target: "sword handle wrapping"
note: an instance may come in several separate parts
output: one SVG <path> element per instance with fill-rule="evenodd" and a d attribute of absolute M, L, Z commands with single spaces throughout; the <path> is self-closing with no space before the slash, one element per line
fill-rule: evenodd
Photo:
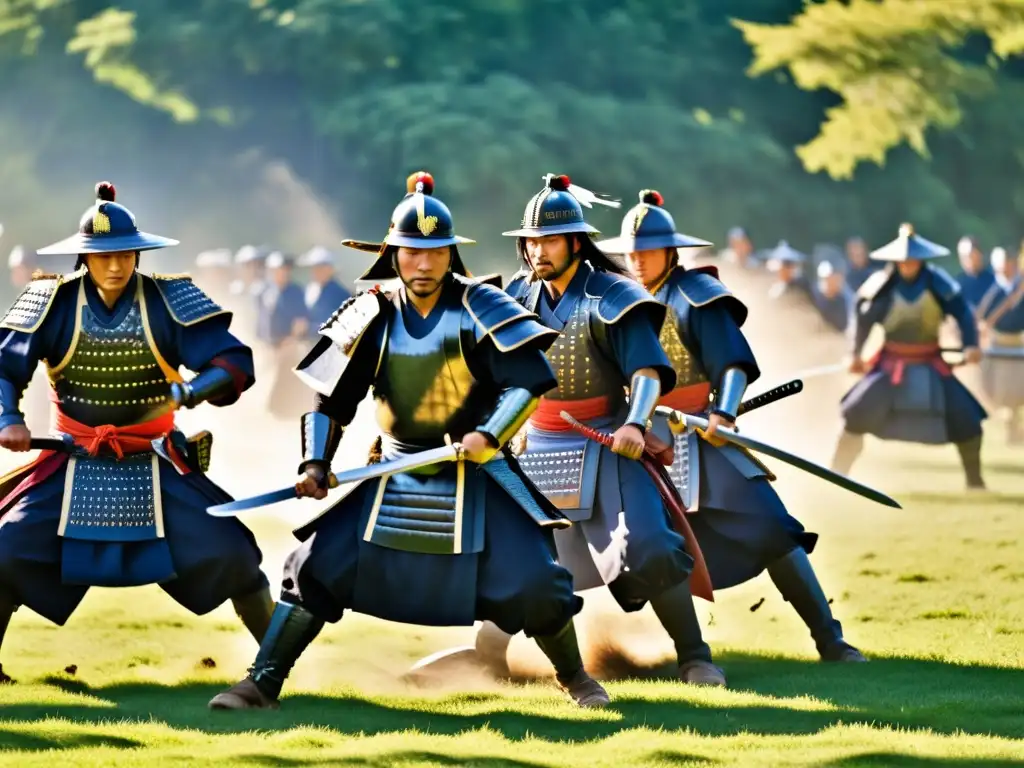
<path fill-rule="evenodd" d="M 614 442 L 612 435 L 601 432 L 580 422 L 565 411 L 561 411 L 560 416 L 565 421 L 575 430 L 587 438 L 607 447 L 611 448 Z"/>

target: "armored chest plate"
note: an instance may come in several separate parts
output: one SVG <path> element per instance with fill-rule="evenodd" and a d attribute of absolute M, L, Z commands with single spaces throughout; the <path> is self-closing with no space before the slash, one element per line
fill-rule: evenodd
<path fill-rule="evenodd" d="M 937 343 L 941 326 L 944 316 L 944 312 L 938 300 L 930 290 L 924 290 L 916 299 L 910 300 L 905 298 L 898 289 L 892 292 L 892 303 L 882 324 L 886 332 L 886 340 L 902 343 Z"/>
<path fill-rule="evenodd" d="M 683 387 L 708 381 L 707 376 L 684 343 L 679 332 L 679 319 L 674 310 L 670 308 L 666 314 L 666 318 L 659 335 L 659 340 L 677 376 L 676 387 Z"/>
<path fill-rule="evenodd" d="M 592 331 L 591 313 L 596 311 L 596 302 L 581 297 L 558 337 L 546 354 L 558 380 L 558 389 L 545 394 L 546 398 L 554 400 L 579 400 L 602 396 L 623 396 L 623 377 L 602 351 Z"/>
<path fill-rule="evenodd" d="M 114 457 L 71 457 L 68 465 L 59 534 L 67 538 L 83 540 L 124 542 L 149 540 L 164 537 L 157 457 L 152 452 L 127 456 L 119 460 Z"/>
<path fill-rule="evenodd" d="M 161 364 L 146 325 L 143 307 L 138 293 L 130 309 L 115 327 L 107 327 L 101 324 L 86 302 L 83 287 L 79 290 L 79 323 L 68 355 L 59 367 L 50 371 L 61 410 L 73 419 L 88 425 L 111 424 L 125 426 L 145 420 L 155 407 L 170 402 L 170 380 Z"/>
<path fill-rule="evenodd" d="M 383 362 L 375 385 L 378 423 L 384 433 L 404 442 L 442 440 L 445 434 L 460 434 L 474 427 L 474 396 L 476 384 L 463 354 L 461 337 L 462 309 L 453 307 L 447 308 L 432 330 L 423 338 L 415 338 L 404 323 L 401 308 L 395 307 Z"/>

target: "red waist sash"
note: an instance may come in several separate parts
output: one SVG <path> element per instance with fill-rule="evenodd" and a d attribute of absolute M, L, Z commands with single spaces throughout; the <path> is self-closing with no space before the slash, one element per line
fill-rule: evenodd
<path fill-rule="evenodd" d="M 693 414 L 703 413 L 708 407 L 711 388 L 709 381 L 673 389 L 659 400 L 659 404 L 684 413 Z"/>
<path fill-rule="evenodd" d="M 894 385 L 898 385 L 902 382 L 906 364 L 927 364 L 932 366 L 941 376 L 946 377 L 952 375 L 952 369 L 943 359 L 941 355 L 941 347 L 936 343 L 910 343 L 886 342 L 883 347 L 871 362 L 872 368 L 876 366 L 885 372 Z"/>
<path fill-rule="evenodd" d="M 568 431 L 573 428 L 559 416 L 563 410 L 579 421 L 585 423 L 589 420 L 609 415 L 611 408 L 611 400 L 607 395 L 579 400 L 555 400 L 542 397 L 537 408 L 530 416 L 530 423 L 537 428 L 547 431 Z"/>

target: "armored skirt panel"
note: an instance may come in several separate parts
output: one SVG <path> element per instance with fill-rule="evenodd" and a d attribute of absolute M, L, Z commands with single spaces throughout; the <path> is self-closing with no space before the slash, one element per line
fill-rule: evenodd
<path fill-rule="evenodd" d="M 909 300 L 897 291 L 893 295 L 892 305 L 881 323 L 886 332 L 886 344 L 869 373 L 844 396 L 841 407 L 847 431 L 857 434 L 870 434 L 882 439 L 931 444 L 960 443 L 982 435 L 981 423 L 987 414 L 982 406 L 942 361 L 937 340 L 944 312 L 934 295 L 926 289 L 916 300 Z"/>
<path fill-rule="evenodd" d="M 649 599 L 687 579 L 694 563 L 685 550 L 683 537 L 675 531 L 656 487 L 639 462 L 627 459 L 573 432 L 541 430 L 531 424 L 526 432 L 525 449 L 519 457 L 520 466 L 536 486 L 575 524 L 570 528 L 554 532 L 560 562 L 571 571 L 577 592 L 606 585 L 624 610 L 640 610 Z M 587 425 L 606 432 L 622 421 L 607 417 L 588 420 Z"/>
<path fill-rule="evenodd" d="M 984 357 L 981 363 L 982 385 L 987 396 L 993 405 L 1000 407 L 1018 408 L 1024 405 L 1024 332 L 1008 333 L 994 332 L 989 349 L 1006 356 L 1000 358 Z"/>
<path fill-rule="evenodd" d="M 430 474 L 404 473 L 360 484 L 340 501 L 295 534 L 304 542 L 286 561 L 282 594 L 328 621 L 338 621 L 346 608 L 391 621 L 431 626 L 468 626 L 479 620 L 492 621 L 508 633 L 547 634 L 557 631 L 582 607 L 582 601 L 573 594 L 571 574 L 557 563 L 549 518 L 516 466 L 499 455 L 485 466 L 463 463 L 448 465 Z"/>
<path fill-rule="evenodd" d="M 674 445 L 674 463 L 669 469 L 669 474 L 680 493 L 688 512 L 688 519 L 705 558 L 714 589 L 723 589 L 743 583 L 757 576 L 773 562 L 799 546 L 809 553 L 814 549 L 818 536 L 805 530 L 801 523 L 790 515 L 771 484 L 772 478 L 762 464 L 747 453 L 731 445 L 716 446 L 702 439 L 694 432 L 674 435 L 668 427 L 667 417 L 655 414 L 652 433 L 665 442 Z"/>
<path fill-rule="evenodd" d="M 459 296 L 453 291 L 444 294 L 442 300 L 449 304 L 434 325 L 410 323 L 401 306 L 395 306 L 390 317 L 386 342 L 374 386 L 377 404 L 377 421 L 384 435 L 402 443 L 430 446 L 443 444 L 446 434 L 455 440 L 476 428 L 498 392 L 475 381 L 466 360 L 473 340 L 472 319 L 458 302 Z"/>
<path fill-rule="evenodd" d="M 156 460 L 157 498 L 163 512 L 162 538 L 118 541 L 68 538 L 60 533 L 68 518 L 63 512 L 69 468 L 66 458 L 57 455 L 34 467 L 36 478 L 21 478 L 21 490 L 5 498 L 0 523 L 0 588 L 11 593 L 16 601 L 59 625 L 67 620 L 91 586 L 124 587 L 157 583 L 174 599 L 194 614 L 207 614 L 228 599 L 245 596 L 268 585 L 260 567 L 261 553 L 252 535 L 242 523 L 233 518 L 214 518 L 204 512 L 208 506 L 229 501 L 230 496 L 199 472 L 184 475 L 163 459 Z M 95 518 L 114 512 L 117 506 L 108 502 L 103 506 L 82 507 L 84 516 Z"/>

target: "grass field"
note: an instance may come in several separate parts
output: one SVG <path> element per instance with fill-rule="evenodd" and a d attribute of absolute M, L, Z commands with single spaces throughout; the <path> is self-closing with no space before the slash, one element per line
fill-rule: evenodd
<path fill-rule="evenodd" d="M 905 501 L 904 512 L 889 512 L 817 483 L 782 473 L 779 486 L 807 527 L 824 535 L 813 560 L 850 639 L 874 659 L 869 665 L 827 666 L 816 663 L 808 634 L 765 577 L 722 594 L 714 605 L 701 604 L 707 634 L 731 682 L 726 692 L 686 688 L 673 682 L 669 642 L 648 611 L 624 618 L 600 594 L 589 600 L 581 622 L 585 641 L 596 648 L 613 636 L 647 670 L 643 679 L 609 683 L 613 706 L 601 712 L 582 712 L 567 703 L 546 679 L 509 687 L 467 678 L 448 690 L 417 691 L 402 687 L 396 677 L 419 656 L 471 638 L 471 629 L 435 630 L 408 628 L 354 615 L 327 629 L 297 666 L 278 713 L 210 713 L 205 704 L 212 695 L 243 675 L 256 650 L 226 605 L 208 617 L 191 617 L 156 588 L 92 592 L 66 627 L 57 629 L 24 609 L 16 615 L 3 650 L 4 669 L 20 682 L 0 691 L 0 765 L 454 766 L 688 766 L 692 765 L 969 766 L 1024 765 L 1024 455 L 1004 447 L 997 429 L 985 449 L 990 494 L 965 496 L 954 450 L 876 444 L 857 472 Z M 246 465 L 252 491 L 271 487 L 294 466 L 295 432 L 290 426 L 277 447 Z M 288 530 L 295 508 L 284 506 L 281 514 L 253 518 L 273 580 L 291 543 Z M 526 672 L 540 667 L 538 653 L 519 637 L 513 644 L 517 666 Z"/>

